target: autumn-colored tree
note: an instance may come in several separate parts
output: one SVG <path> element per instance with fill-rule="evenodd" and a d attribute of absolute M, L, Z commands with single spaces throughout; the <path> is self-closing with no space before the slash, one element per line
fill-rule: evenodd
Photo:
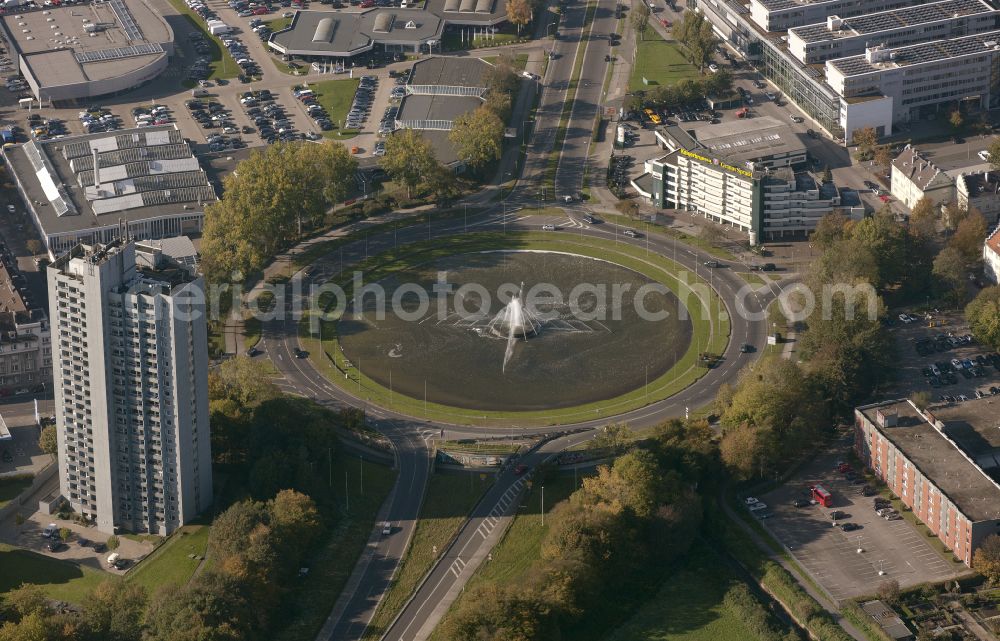
<path fill-rule="evenodd" d="M 644 2 L 640 2 L 633 5 L 630 15 L 630 21 L 635 31 L 640 37 L 640 41 L 644 40 L 644 35 L 648 28 L 648 24 L 650 16 L 650 11 L 648 6 Z"/>
<path fill-rule="evenodd" d="M 518 34 L 520 34 L 521 28 L 532 20 L 532 8 L 528 0 L 507 0 L 506 7 L 507 18 L 509 22 L 517 26 Z"/>
<path fill-rule="evenodd" d="M 937 232 L 937 221 L 938 217 L 936 207 L 933 201 L 929 197 L 924 196 L 913 205 L 909 221 L 909 228 L 913 233 L 926 238 L 931 238 L 935 236 Z"/>
<path fill-rule="evenodd" d="M 500 158 L 503 142 L 504 126 L 498 115 L 484 105 L 473 111 L 457 117 L 448 138 L 456 147 L 459 158 L 475 171 L 479 171 Z"/>
<path fill-rule="evenodd" d="M 971 331 L 978 341 L 1000 351 L 1000 286 L 993 286 L 981 290 L 976 297 L 965 307 L 965 316 L 970 326 Z"/>
<path fill-rule="evenodd" d="M 962 256 L 966 265 L 970 267 L 978 264 L 981 259 L 983 246 L 987 233 L 987 228 L 985 219 L 980 212 L 972 211 L 958 224 L 953 235 L 949 241 L 948 246 L 957 250 Z"/>
<path fill-rule="evenodd" d="M 403 129 L 387 137 L 385 144 L 385 153 L 381 158 L 379 163 L 392 179 L 403 183 L 407 189 L 407 197 L 412 198 L 414 190 L 438 163 L 434 150 L 430 143 L 417 129 Z"/>

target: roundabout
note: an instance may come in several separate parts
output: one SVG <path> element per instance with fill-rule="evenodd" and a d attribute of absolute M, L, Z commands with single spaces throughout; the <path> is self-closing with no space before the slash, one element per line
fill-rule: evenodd
<path fill-rule="evenodd" d="M 369 258 L 356 266 L 364 280 L 333 278 L 345 295 L 324 300 L 322 317 L 303 320 L 299 339 L 328 379 L 349 394 L 391 412 L 427 422 L 483 427 L 563 425 L 614 416 L 655 403 L 681 391 L 709 372 L 698 357 L 703 353 L 722 354 L 729 341 L 730 321 L 727 309 L 707 282 L 670 259 L 634 246 L 593 237 L 524 232 L 479 232 L 415 243 Z"/>

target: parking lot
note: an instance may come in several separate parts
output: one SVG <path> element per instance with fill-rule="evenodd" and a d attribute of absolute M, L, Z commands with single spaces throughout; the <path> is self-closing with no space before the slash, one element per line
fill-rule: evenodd
<path fill-rule="evenodd" d="M 898 359 L 897 396 L 906 398 L 916 392 L 929 392 L 933 402 L 962 402 L 982 396 L 1000 394 L 1000 355 L 976 342 L 969 334 L 969 329 L 960 313 L 932 313 L 928 315 L 905 314 L 915 320 L 904 321 L 895 315 L 893 332 L 896 338 Z"/>
<path fill-rule="evenodd" d="M 846 458 L 852 436 L 839 441 L 829 452 L 819 456 L 781 487 L 757 498 L 767 504 L 771 516 L 761 522 L 791 553 L 799 564 L 837 601 L 874 593 L 881 581 L 895 579 L 904 587 L 931 581 L 943 581 L 966 572 L 965 566 L 945 559 L 930 545 L 926 537 L 904 519 L 888 521 L 876 514 L 872 497 L 863 497 L 861 476 L 855 484 L 836 468 Z M 820 484 L 832 494 L 833 500 L 830 508 L 808 502 L 809 488 Z M 846 531 L 840 527 L 846 523 L 856 524 L 857 529 Z M 841 512 L 835 522 L 830 516 L 835 510 Z M 805 503 L 804 507 L 795 507 L 796 500 Z"/>

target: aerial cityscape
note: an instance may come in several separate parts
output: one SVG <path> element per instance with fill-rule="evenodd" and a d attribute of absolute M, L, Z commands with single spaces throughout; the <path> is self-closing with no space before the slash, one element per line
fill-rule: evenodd
<path fill-rule="evenodd" d="M 0 238 L 0 641 L 1000 641 L 1000 1 L 982 0 L 1 0 L 0 5 L 0 140 L 3 168 Z"/>

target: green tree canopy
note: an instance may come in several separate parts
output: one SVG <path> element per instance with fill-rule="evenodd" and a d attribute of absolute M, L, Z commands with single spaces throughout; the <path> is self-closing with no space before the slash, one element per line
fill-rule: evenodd
<path fill-rule="evenodd" d="M 992 286 L 981 290 L 978 294 L 965 308 L 965 316 L 970 326 L 971 331 L 978 341 L 1000 351 L 1000 286 Z"/>
<path fill-rule="evenodd" d="M 304 226 L 314 227 L 320 225 L 331 206 L 345 198 L 353 187 L 357 162 L 343 145 L 303 143 L 277 143 L 261 151 L 255 151 L 223 180 L 223 199 L 206 207 L 202 251 L 206 273 L 212 278 L 222 278 L 235 271 L 247 273 L 261 269 L 270 258 L 300 236 Z"/>
<path fill-rule="evenodd" d="M 719 41 L 714 32 L 711 24 L 702 14 L 695 12 L 684 12 L 682 19 L 674 22 L 672 29 L 673 36 L 684 46 L 688 59 L 701 70 L 711 62 L 715 49 L 718 45 Z"/>
<path fill-rule="evenodd" d="M 499 159 L 502 152 L 504 129 L 503 121 L 495 113 L 484 105 L 475 110 L 457 117 L 449 136 L 450 141 L 456 146 L 459 158 L 475 171 L 479 171 Z"/>
<path fill-rule="evenodd" d="M 400 182 L 407 187 L 407 196 L 412 198 L 414 189 L 421 184 L 425 177 L 431 174 L 439 164 L 433 148 L 430 143 L 417 129 L 403 129 L 388 136 L 385 142 L 385 155 L 380 158 L 380 165 L 393 180 Z"/>

